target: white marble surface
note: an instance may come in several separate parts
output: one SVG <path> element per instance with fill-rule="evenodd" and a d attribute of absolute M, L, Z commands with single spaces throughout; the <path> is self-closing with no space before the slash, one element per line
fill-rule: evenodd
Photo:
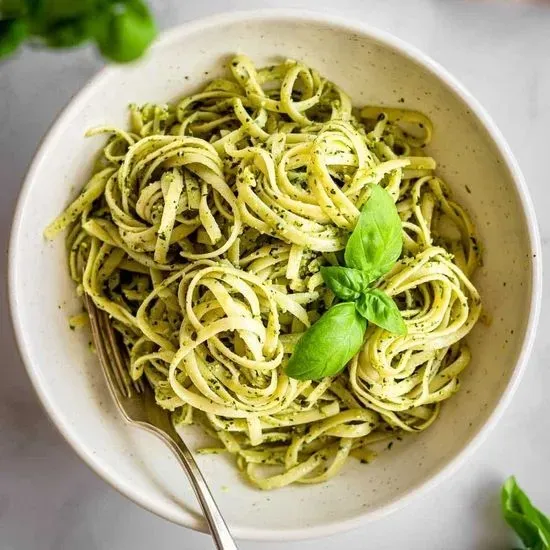
<path fill-rule="evenodd" d="M 41 137 L 69 98 L 95 73 L 101 64 L 90 50 L 60 54 L 26 51 L 16 59 L 0 65 L 0 231 L 2 247 L 0 297 L 1 368 L 0 391 L 0 550 L 142 550 L 150 547 L 193 550 L 213 548 L 206 536 L 177 527 L 137 507 L 103 482 L 80 461 L 48 421 L 31 388 L 14 344 L 8 312 L 5 279 L 9 227 L 21 180 Z M 321 10 L 363 20 L 391 32 L 421 48 L 455 74 L 485 106 L 501 128 L 520 162 L 536 205 L 546 255 L 545 268 L 550 268 L 550 190 L 548 180 L 548 130 L 550 123 L 550 9 L 511 2 L 467 2 L 447 0 L 319 0 L 312 2 L 221 0 L 199 3 L 176 0 L 157 0 L 152 2 L 161 25 L 168 26 L 222 10 L 290 6 Z M 546 392 L 550 385 L 550 345 L 547 337 L 550 326 L 550 301 L 545 294 L 536 346 L 528 369 L 513 402 L 490 437 L 458 473 L 402 511 L 352 532 L 320 541 L 285 544 L 244 542 L 239 545 L 245 550 L 367 549 L 511 549 L 514 539 L 499 516 L 498 489 L 504 478 L 513 472 L 538 505 L 550 512 L 550 401 Z"/>

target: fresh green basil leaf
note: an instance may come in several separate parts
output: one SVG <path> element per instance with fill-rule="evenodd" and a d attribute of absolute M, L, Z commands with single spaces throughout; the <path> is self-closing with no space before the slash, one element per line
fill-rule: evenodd
<path fill-rule="evenodd" d="M 35 14 L 40 12 L 42 8 L 42 6 L 45 0 L 24 0 L 27 9 L 27 13 L 31 16 Z"/>
<path fill-rule="evenodd" d="M 402 227 L 400 218 L 392 198 L 388 192 L 378 185 L 371 187 L 371 194 L 361 212 L 358 222 L 347 243 L 345 251 L 345 260 L 346 266 L 365 271 L 376 273 L 380 276 L 389 271 L 400 256 L 402 249 Z"/>
<path fill-rule="evenodd" d="M 361 294 L 375 278 L 370 275 L 366 272 L 351 268 L 336 266 L 323 266 L 321 269 L 321 274 L 325 283 L 333 292 L 337 297 L 345 301 L 349 301 L 356 300 Z"/>
<path fill-rule="evenodd" d="M 25 0 L 0 0 L 0 19 L 10 19 L 17 18 L 23 16 L 27 14 L 27 6 Z"/>
<path fill-rule="evenodd" d="M 101 52 L 105 57 L 118 62 L 127 62 L 135 60 L 143 54 L 157 34 L 155 23 L 146 5 L 140 0 L 120 0 L 111 3 L 102 15 L 97 20 L 95 27 L 95 38 Z"/>
<path fill-rule="evenodd" d="M 400 335 L 406 334 L 407 330 L 405 323 L 397 306 L 391 297 L 378 289 L 369 289 L 361 294 L 356 303 L 357 311 L 370 322 L 392 333 Z"/>
<path fill-rule="evenodd" d="M 340 250 L 335 253 L 337 261 L 339 265 L 344 266 L 345 264 L 345 252 L 344 250 Z"/>
<path fill-rule="evenodd" d="M 86 40 L 90 38 L 91 30 L 91 23 L 89 18 L 83 17 L 63 21 L 50 26 L 42 35 L 47 46 L 54 48 L 70 48 L 81 44 Z"/>
<path fill-rule="evenodd" d="M 505 483 L 502 489 L 501 498 L 502 512 L 505 520 L 516 533 L 527 548 L 540 548 L 541 550 L 550 548 L 550 519 L 533 506 L 526 494 L 521 489 L 512 475 Z"/>
<path fill-rule="evenodd" d="M 297 343 L 293 353 L 288 362 L 285 373 L 290 377 L 300 380 L 317 380 L 324 377 L 338 374 L 358 351 L 362 346 L 367 324 L 365 319 L 358 314 L 353 302 L 344 302 L 334 306 L 322 315 L 320 319 L 307 330 Z"/>
<path fill-rule="evenodd" d="M 27 0 L 29 9 L 29 25 L 32 36 L 39 38 L 44 45 L 51 48 L 69 48 L 77 46 L 91 38 L 94 23 L 99 14 L 103 13 L 104 0 Z"/>
<path fill-rule="evenodd" d="M 15 52 L 22 42 L 26 39 L 28 32 L 27 26 L 24 20 L 20 19 L 7 19 L 5 20 L 0 20 L 0 58 L 10 55 Z"/>
<path fill-rule="evenodd" d="M 32 18 L 41 20 L 46 24 L 68 20 L 90 14 L 100 7 L 100 4 L 105 3 L 100 0 L 27 0 L 28 11 Z"/>

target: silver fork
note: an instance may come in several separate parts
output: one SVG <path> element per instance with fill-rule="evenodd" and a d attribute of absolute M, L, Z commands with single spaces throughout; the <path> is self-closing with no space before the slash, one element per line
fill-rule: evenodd
<path fill-rule="evenodd" d="M 189 449 L 174 428 L 168 412 L 156 405 L 152 389 L 141 381 L 132 383 L 113 330 L 106 313 L 97 308 L 89 295 L 84 294 L 84 302 L 89 315 L 93 342 L 102 367 L 109 390 L 121 414 L 129 424 L 141 427 L 159 437 L 174 453 L 185 470 L 200 504 L 216 546 L 217 550 L 238 550 L 235 542 Z"/>

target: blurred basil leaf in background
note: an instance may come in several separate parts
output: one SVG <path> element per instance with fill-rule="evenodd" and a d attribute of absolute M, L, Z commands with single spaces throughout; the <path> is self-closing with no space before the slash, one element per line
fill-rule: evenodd
<path fill-rule="evenodd" d="M 106 57 L 117 62 L 128 62 L 141 57 L 157 33 L 156 26 L 146 5 L 140 0 L 111 1 L 106 8 L 98 16 L 94 23 L 94 35 L 101 53 Z"/>
<path fill-rule="evenodd" d="M 110 60 L 118 62 L 127 62 L 139 58 L 145 51 L 157 34 L 155 22 L 144 0 L 0 0 L 0 58 L 12 55 L 27 38 L 32 44 L 52 48 L 72 48 L 87 42 L 94 42 L 103 56 Z"/>

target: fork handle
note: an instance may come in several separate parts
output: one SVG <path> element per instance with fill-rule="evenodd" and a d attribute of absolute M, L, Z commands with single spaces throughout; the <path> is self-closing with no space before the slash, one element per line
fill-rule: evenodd
<path fill-rule="evenodd" d="M 209 527 L 209 529 L 218 550 L 238 550 L 234 540 L 212 495 L 192 454 L 186 446 L 169 437 L 169 443 L 185 470 L 200 504 Z"/>

